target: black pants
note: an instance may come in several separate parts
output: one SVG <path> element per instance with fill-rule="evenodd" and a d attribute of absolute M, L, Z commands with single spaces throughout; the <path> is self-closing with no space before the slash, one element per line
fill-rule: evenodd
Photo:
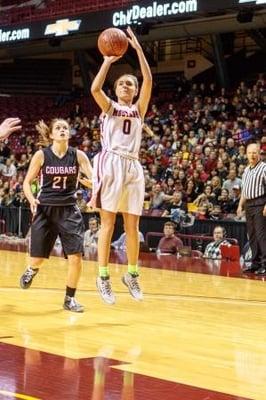
<path fill-rule="evenodd" d="M 256 198 L 258 199 L 246 200 L 246 211 L 247 231 L 250 245 L 252 253 L 252 263 L 256 265 L 266 267 L 266 217 L 263 216 L 263 211 L 266 200 L 265 198 Z"/>

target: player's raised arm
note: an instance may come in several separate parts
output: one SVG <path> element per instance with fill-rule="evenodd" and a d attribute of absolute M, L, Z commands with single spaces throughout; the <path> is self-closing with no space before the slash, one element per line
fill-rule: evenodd
<path fill-rule="evenodd" d="M 23 190 L 28 201 L 29 201 L 32 213 L 36 213 L 36 208 L 39 203 L 39 200 L 34 197 L 31 190 L 31 184 L 33 180 L 37 177 L 44 161 L 43 151 L 39 149 L 33 156 L 31 161 L 25 178 L 23 184 Z"/>
<path fill-rule="evenodd" d="M 147 110 L 151 95 L 152 87 L 152 74 L 149 65 L 143 52 L 143 50 L 135 35 L 130 27 L 128 26 L 127 31 L 130 37 L 128 40 L 132 47 L 136 50 L 138 57 L 143 78 L 143 82 L 140 91 L 138 102 L 138 107 L 142 118 L 144 118 Z"/>
<path fill-rule="evenodd" d="M 100 68 L 100 69 L 94 79 L 91 88 L 91 93 L 94 98 L 96 102 L 102 110 L 103 112 L 107 112 L 110 107 L 110 102 L 111 102 L 110 98 L 106 95 L 102 88 L 104 84 L 107 74 L 110 68 L 111 64 L 118 60 L 121 57 L 113 56 L 104 56 L 104 60 Z"/>

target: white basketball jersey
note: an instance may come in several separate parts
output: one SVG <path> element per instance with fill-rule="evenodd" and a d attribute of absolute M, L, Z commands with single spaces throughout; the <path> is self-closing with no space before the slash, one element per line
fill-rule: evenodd
<path fill-rule="evenodd" d="M 141 143 L 142 131 L 143 122 L 139 113 L 137 106 L 134 104 L 130 107 L 118 104 L 117 102 L 111 101 L 111 106 L 107 113 L 103 113 L 101 116 L 101 141 L 103 150 L 116 151 L 126 154 L 130 154 L 135 157 L 138 157 L 138 155 Z"/>

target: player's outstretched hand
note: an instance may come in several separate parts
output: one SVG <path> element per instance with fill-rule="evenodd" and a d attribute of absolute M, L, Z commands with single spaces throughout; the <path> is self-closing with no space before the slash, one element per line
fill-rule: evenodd
<path fill-rule="evenodd" d="M 40 203 L 40 201 L 38 199 L 34 198 L 30 203 L 30 208 L 33 215 L 36 213 L 37 209 L 37 207 Z"/>
<path fill-rule="evenodd" d="M 11 134 L 16 131 L 20 130 L 23 127 L 20 125 L 21 121 L 19 118 L 8 118 L 4 120 L 0 126 L 0 140 L 4 140 L 5 139 Z"/>
<path fill-rule="evenodd" d="M 133 32 L 130 26 L 129 28 L 128 26 L 127 31 L 127 32 L 129 36 L 128 40 L 131 46 L 136 50 L 140 50 L 141 48 L 141 46 L 137 38 Z"/>

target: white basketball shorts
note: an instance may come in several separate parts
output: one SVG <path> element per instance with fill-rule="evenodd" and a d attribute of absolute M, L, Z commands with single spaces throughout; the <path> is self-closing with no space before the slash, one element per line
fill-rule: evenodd
<path fill-rule="evenodd" d="M 97 208 L 116 213 L 118 212 L 136 215 L 142 215 L 145 190 L 145 186 L 143 170 L 140 162 L 136 159 L 130 159 L 114 153 L 105 151 L 103 151 L 94 157 L 93 164 L 93 196 L 96 196 L 96 204 Z"/>

